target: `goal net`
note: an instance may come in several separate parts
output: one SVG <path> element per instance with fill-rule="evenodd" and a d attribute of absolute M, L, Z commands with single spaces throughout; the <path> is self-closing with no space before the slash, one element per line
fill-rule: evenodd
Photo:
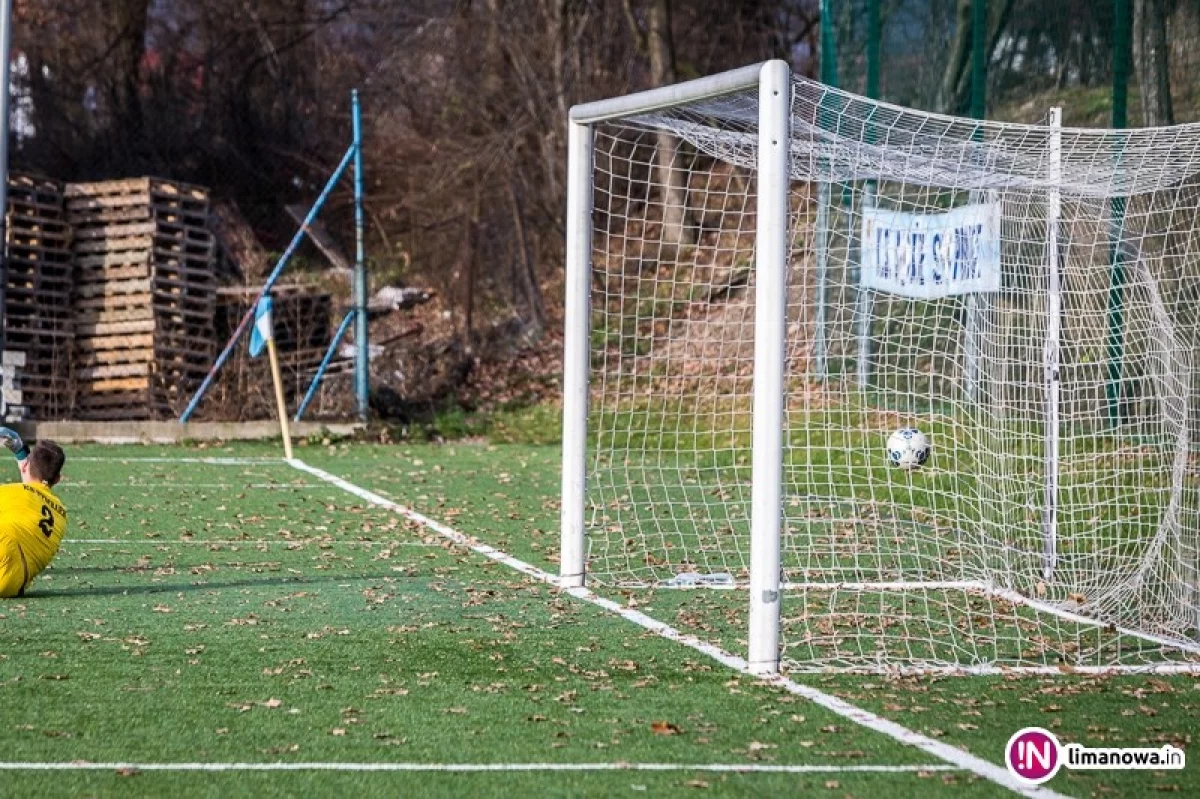
<path fill-rule="evenodd" d="M 563 572 L 569 576 L 578 557 L 590 582 L 632 588 L 772 586 L 775 575 L 752 575 L 751 541 L 778 516 L 778 632 L 782 662 L 794 669 L 934 670 L 1188 668 L 1200 655 L 1200 239 L 1200 126 L 1114 131 L 993 123 L 932 115 L 868 100 L 801 78 L 788 78 L 785 123 L 786 230 L 766 231 L 782 243 L 781 278 L 765 281 L 761 191 L 771 178 L 760 168 L 760 88 L 757 71 L 741 70 L 724 77 L 575 109 L 572 160 L 573 280 L 569 275 Z M 901 427 L 918 427 L 932 442 L 931 460 L 914 471 L 890 466 L 884 442 Z M 784 396 L 778 424 L 754 425 L 775 384 Z M 776 475 L 779 491 L 756 505 L 754 483 Z M 764 315 L 774 301 L 786 304 L 782 323 L 772 330 Z M 765 337 L 781 339 L 777 362 Z M 731 613 L 746 604 L 729 593 Z"/>

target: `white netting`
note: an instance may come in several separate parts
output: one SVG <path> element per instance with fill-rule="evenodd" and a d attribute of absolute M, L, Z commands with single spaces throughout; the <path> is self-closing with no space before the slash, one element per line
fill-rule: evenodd
<path fill-rule="evenodd" d="M 783 540 L 785 657 L 800 667 L 1140 666 L 1200 653 L 1200 369 L 1193 363 L 1200 341 L 1200 126 L 1135 131 L 1063 130 L 952 119 L 879 104 L 797 78 L 793 83 Z M 628 586 L 746 583 L 749 558 L 751 392 L 754 362 L 756 91 L 748 91 L 595 126 L 588 549 L 590 578 Z M 863 220 L 875 208 L 929 217 L 980 204 L 999 207 L 1000 290 L 923 300 L 860 286 Z M 883 446 L 891 431 L 915 425 L 933 439 L 933 462 L 914 473 L 889 468 Z M 1055 340 L 1060 374 L 1056 460 L 1048 459 L 1047 341 Z M 1057 340 L 1050 326 L 1050 232 L 1057 232 L 1062 314 Z M 1046 518 L 1050 495 L 1058 502 L 1053 527 Z M 1057 548 L 1052 560 L 1045 553 L 1050 528 Z"/>

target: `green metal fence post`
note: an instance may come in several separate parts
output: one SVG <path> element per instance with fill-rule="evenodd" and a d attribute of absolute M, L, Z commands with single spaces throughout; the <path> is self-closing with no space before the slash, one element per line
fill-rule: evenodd
<path fill-rule="evenodd" d="M 817 215 L 815 225 L 816 271 L 814 293 L 814 318 L 813 368 L 817 381 L 824 381 L 828 376 L 827 300 L 828 266 L 831 224 L 832 188 L 829 182 L 819 181 L 818 186 Z M 832 0 L 820 0 L 820 81 L 827 86 L 836 88 L 838 79 L 837 74 L 836 51 L 833 26 Z M 818 114 L 818 127 L 836 130 L 836 124 L 829 113 L 827 98 L 822 97 Z"/>
<path fill-rule="evenodd" d="M 972 69 L 971 92 L 971 116 L 976 119 L 983 119 L 986 114 L 986 97 L 987 47 L 987 0 L 973 0 L 972 7 Z"/>
<path fill-rule="evenodd" d="M 968 399 L 977 400 L 980 394 L 981 368 L 985 309 L 990 303 L 984 296 L 973 293 L 965 296 L 963 300 L 964 314 L 964 390 Z M 986 89 L 988 53 L 987 44 L 987 0 L 972 0 L 972 45 L 970 113 L 975 120 L 983 120 L 986 115 Z M 969 201 L 974 204 L 985 201 L 986 196 L 978 191 L 971 191 Z M 983 127 L 977 125 L 972 136 L 975 141 L 983 142 Z"/>
<path fill-rule="evenodd" d="M 871 290 L 862 286 L 862 267 L 864 242 L 860 239 L 856 248 L 857 260 L 857 275 L 853 282 L 856 287 L 855 334 L 857 341 L 857 360 L 856 364 L 857 384 L 861 391 L 866 391 L 869 386 L 872 353 L 871 338 L 871 318 L 873 311 L 873 295 Z M 872 99 L 879 99 L 880 41 L 881 37 L 880 0 L 867 0 L 866 72 L 865 95 Z M 863 214 L 876 205 L 877 185 L 873 179 L 864 183 L 862 201 Z M 864 137 L 867 144 L 875 144 L 876 138 L 872 120 L 868 119 Z M 853 229 L 854 218 L 851 214 L 851 225 Z M 856 232 L 851 228 L 852 238 Z"/>
<path fill-rule="evenodd" d="M 1114 428 L 1121 423 L 1121 386 L 1124 351 L 1124 329 L 1123 310 L 1126 269 L 1121 249 L 1126 203 L 1125 197 L 1114 197 L 1110 202 L 1110 233 L 1109 242 L 1111 266 L 1106 349 L 1107 367 L 1106 397 L 1109 422 Z M 1112 128 L 1121 129 L 1127 127 L 1127 100 L 1130 54 L 1130 11 L 1129 0 L 1114 0 L 1112 117 Z"/>

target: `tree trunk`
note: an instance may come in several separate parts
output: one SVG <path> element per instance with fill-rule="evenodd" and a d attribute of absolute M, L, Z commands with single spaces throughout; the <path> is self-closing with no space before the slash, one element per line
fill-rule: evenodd
<path fill-rule="evenodd" d="M 972 0 L 958 0 L 956 14 L 955 33 L 946 67 L 941 82 L 936 105 L 942 113 L 955 114 L 960 112 L 958 87 L 963 76 L 971 53 L 972 31 Z"/>
<path fill-rule="evenodd" d="M 987 51 L 984 62 L 990 65 L 998 47 L 1012 11 L 1013 0 L 992 0 L 988 9 L 988 22 Z M 954 109 L 943 113 L 962 113 L 970 106 L 971 71 L 965 67 L 970 61 L 970 48 L 968 44 L 966 60 L 960 68 L 954 93 L 951 97 L 950 107 Z M 965 34 L 970 41 L 972 25 L 968 22 L 968 28 Z M 968 8 L 971 0 L 967 0 Z"/>
<path fill-rule="evenodd" d="M 479 198 L 477 195 L 471 209 L 464 218 L 460 251 L 459 273 L 465 273 L 463 304 L 464 311 L 463 322 L 463 338 L 468 351 L 472 351 L 474 340 L 474 321 L 476 278 L 476 263 L 480 206 Z"/>
<path fill-rule="evenodd" d="M 1166 0 L 1135 0 L 1133 32 L 1134 61 L 1136 65 L 1143 110 L 1143 118 L 1145 126 L 1162 126 L 1175 124 L 1171 97 L 1166 26 Z"/>
<path fill-rule="evenodd" d="M 509 179 L 509 193 L 516 239 L 516 261 L 520 266 L 516 269 L 518 282 L 521 287 L 532 321 L 533 333 L 539 337 L 545 327 L 546 320 L 543 298 L 537 281 L 535 269 L 523 218 L 523 209 L 515 179 Z"/>
<path fill-rule="evenodd" d="M 684 173 L 677 162 L 678 144 L 674 136 L 666 132 L 658 132 L 657 137 L 656 159 L 659 183 L 663 192 L 663 216 L 662 239 L 665 244 L 675 246 L 690 243 L 687 225 L 687 189 Z M 655 87 L 668 85 L 676 81 L 674 53 L 670 24 L 670 0 L 652 0 L 648 15 L 647 46 L 649 53 L 651 85 Z"/>
<path fill-rule="evenodd" d="M 125 150 L 122 155 L 126 166 L 134 158 L 128 149 L 131 145 L 135 148 L 139 146 L 143 123 L 140 92 L 142 75 L 142 63 L 146 46 L 146 35 L 149 16 L 150 0 L 119 0 L 102 8 L 111 15 L 112 24 L 119 29 L 119 39 L 112 48 L 116 67 L 112 87 L 114 122 L 119 133 L 116 139 Z"/>

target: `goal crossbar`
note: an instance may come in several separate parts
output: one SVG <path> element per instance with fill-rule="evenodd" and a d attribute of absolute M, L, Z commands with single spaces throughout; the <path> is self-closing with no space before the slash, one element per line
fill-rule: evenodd
<path fill-rule="evenodd" d="M 701 101 L 759 87 L 761 69 L 767 61 L 718 74 L 609 99 L 574 105 L 569 112 L 569 118 L 572 123 L 589 125 L 613 119 L 648 113 L 679 105 Z"/>

